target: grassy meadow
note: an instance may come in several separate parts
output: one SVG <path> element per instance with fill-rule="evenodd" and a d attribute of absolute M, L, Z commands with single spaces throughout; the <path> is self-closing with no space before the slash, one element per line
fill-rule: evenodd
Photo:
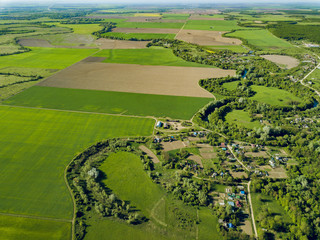
<path fill-rule="evenodd" d="M 113 32 L 110 32 L 102 34 L 102 36 L 107 37 L 121 38 L 123 40 L 129 40 L 133 39 L 142 40 L 161 39 L 174 39 L 175 35 L 176 34 L 169 34 L 151 33 L 127 33 Z"/>
<path fill-rule="evenodd" d="M 250 99 L 260 102 L 263 102 L 271 105 L 278 106 L 287 106 L 289 105 L 291 101 L 300 102 L 302 102 L 300 98 L 285 90 L 279 89 L 278 88 L 261 86 L 254 85 L 250 87 L 257 93 Z"/>
<path fill-rule="evenodd" d="M 247 40 L 249 44 L 263 50 L 267 50 L 287 48 L 292 48 L 293 46 L 288 42 L 275 36 L 267 30 L 263 29 L 259 29 L 261 30 L 241 30 L 226 34 L 227 35 L 225 36 L 234 37 Z"/>
<path fill-rule="evenodd" d="M 251 121 L 251 119 L 249 113 L 242 110 L 233 110 L 233 111 L 227 114 L 226 117 L 226 121 L 230 123 L 236 124 L 237 126 L 242 127 L 250 128 L 250 129 L 262 127 L 262 125 L 257 121 Z"/>
<path fill-rule="evenodd" d="M 72 29 L 72 31 L 76 34 L 90 34 L 94 32 L 98 31 L 102 29 L 102 25 L 101 27 L 100 24 L 68 24 L 56 23 L 55 25 L 59 27 L 64 27 Z"/>
<path fill-rule="evenodd" d="M 42 216 L 65 219 L 72 219 L 72 203 L 70 195 L 64 182 L 63 175 L 65 167 L 72 158 L 87 147 L 101 140 L 112 137 L 151 135 L 155 121 L 151 119 L 110 116 L 98 114 L 77 113 L 69 112 L 1 106 L 0 111 L 0 129 L 2 137 L 0 141 L 1 154 L 0 171 L 1 175 L 0 184 L 0 212 Z"/>
<path fill-rule="evenodd" d="M 30 47 L 31 51 L 29 52 L 19 54 L 4 56 L 0 56 L 0 68 L 11 67 L 41 68 L 50 69 L 63 69 L 89 56 L 97 51 L 97 49 L 83 49 L 61 48 L 50 48 Z"/>
<path fill-rule="evenodd" d="M 231 21 L 211 20 L 188 20 L 186 25 L 185 25 L 184 29 L 201 30 L 223 31 L 229 31 L 238 29 L 242 29 L 244 28 L 237 25 L 237 21 Z"/>
<path fill-rule="evenodd" d="M 11 216 L 0 215 L 0 239 L 11 240 L 18 240 L 22 239 L 27 240 L 44 240 L 42 239 L 51 240 L 69 240 L 71 237 L 71 223 L 65 222 L 61 222 L 48 220 L 44 220 L 28 218 Z"/>
<path fill-rule="evenodd" d="M 171 49 L 168 49 L 160 47 L 150 47 L 152 48 L 140 49 L 106 49 L 99 52 L 94 55 L 94 57 L 107 57 L 103 62 L 108 63 L 117 63 L 130 64 L 151 65 L 172 66 L 195 67 L 208 67 L 212 68 L 213 66 L 196 63 L 192 62 L 188 62 L 174 55 Z"/>
<path fill-rule="evenodd" d="M 213 99 L 209 98 L 185 97 L 175 96 L 144 94 L 117 92 L 61 88 L 34 86 L 9 99 L 3 103 L 5 104 L 21 106 L 34 107 L 69 110 L 118 114 L 146 116 L 166 117 L 181 119 L 190 119 L 196 111 Z"/>
<path fill-rule="evenodd" d="M 237 89 L 237 87 L 240 81 L 234 81 L 230 82 L 227 82 L 223 84 L 223 87 L 227 89 L 232 91 L 233 90 Z"/>

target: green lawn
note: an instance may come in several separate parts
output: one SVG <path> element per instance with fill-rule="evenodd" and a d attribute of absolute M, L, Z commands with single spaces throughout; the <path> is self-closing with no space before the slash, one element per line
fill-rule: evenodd
<path fill-rule="evenodd" d="M 71 223 L 54 221 L 35 219 L 21 217 L 17 217 L 0 215 L 0 239 L 11 240 L 18 240 L 22 239 L 27 240 L 44 240 L 42 239 L 51 240 L 69 240 L 71 237 Z"/>
<path fill-rule="evenodd" d="M 61 48 L 49 48 L 29 47 L 32 51 L 24 53 L 12 55 L 4 56 L 0 56 L 0 68 L 9 67 L 43 68 L 52 69 L 63 69 L 89 56 L 97 51 L 97 49 L 83 49 Z"/>
<path fill-rule="evenodd" d="M 216 45 L 218 46 L 207 46 L 211 49 L 224 50 L 230 50 L 237 53 L 247 53 L 249 50 L 245 48 L 240 45 L 230 45 L 222 46 Z"/>
<path fill-rule="evenodd" d="M 123 40 L 129 40 L 133 39 L 142 40 L 161 39 L 174 39 L 175 35 L 176 34 L 169 34 L 151 33 L 127 33 L 113 32 L 110 32 L 102 34 L 102 36 L 109 37 L 113 37 L 120 38 Z"/>
<path fill-rule="evenodd" d="M 253 85 L 251 87 L 256 93 L 251 99 L 261 102 L 263 102 L 271 105 L 280 106 L 289 106 L 291 101 L 299 102 L 303 101 L 300 98 L 285 90 L 280 89 L 273 87 L 269 87 Z"/>
<path fill-rule="evenodd" d="M 259 30 L 242 30 L 236 31 L 232 33 L 228 33 L 227 36 L 231 37 L 235 37 L 247 40 L 249 44 L 250 44 L 258 48 L 263 50 L 274 49 L 289 48 L 293 47 L 290 43 L 286 41 L 275 36 L 267 30 L 263 29 Z"/>
<path fill-rule="evenodd" d="M 262 126 L 258 121 L 253 121 L 252 123 L 249 113 L 242 110 L 234 110 L 226 115 L 226 121 L 230 123 L 236 124 L 238 126 L 244 127 L 252 129 L 254 128 L 258 128 Z"/>
<path fill-rule="evenodd" d="M 222 31 L 229 31 L 237 29 L 242 29 L 244 28 L 237 25 L 237 21 L 233 21 L 217 20 L 188 20 L 186 25 L 185 25 L 184 29 L 203 30 Z"/>
<path fill-rule="evenodd" d="M 176 96 L 158 95 L 131 93 L 90 90 L 59 88 L 35 86 L 16 95 L 4 102 L 5 104 L 21 106 L 57 109 L 107 113 L 118 114 L 122 113 L 128 115 L 150 116 L 163 117 L 170 117 L 176 119 L 190 119 L 195 112 L 212 100 L 211 98 L 184 97 Z"/>
<path fill-rule="evenodd" d="M 117 24 L 118 29 L 119 28 L 166 28 L 175 29 L 179 29 L 184 25 L 183 21 L 182 23 L 178 22 L 121 22 Z"/>
<path fill-rule="evenodd" d="M 140 49 L 106 49 L 101 51 L 94 55 L 96 57 L 104 57 L 108 58 L 102 62 L 111 63 L 136 64 L 145 65 L 151 65 L 172 66 L 198 67 L 208 67 L 212 68 L 213 66 L 200 64 L 192 62 L 188 62 L 174 55 L 171 49 L 169 49 L 158 47 L 150 47 L 152 48 Z"/>
<path fill-rule="evenodd" d="M 200 240 L 215 239 L 220 239 L 223 237 L 218 233 L 217 228 L 218 220 L 217 216 L 213 215 L 212 213 L 213 211 L 207 208 L 201 208 L 199 211 L 199 217 L 200 221 L 199 228 L 199 235 L 198 239 Z"/>
<path fill-rule="evenodd" d="M 66 166 L 75 155 L 96 142 L 112 137 L 151 135 L 155 121 L 151 119 L 141 118 L 135 118 L 82 113 L 77 113 L 49 110 L 0 106 L 0 130 L 1 134 L 0 145 L 1 150 L 0 155 L 0 212 L 32 215 L 68 219 L 72 218 L 72 203 L 70 195 L 64 182 L 63 174 Z"/>

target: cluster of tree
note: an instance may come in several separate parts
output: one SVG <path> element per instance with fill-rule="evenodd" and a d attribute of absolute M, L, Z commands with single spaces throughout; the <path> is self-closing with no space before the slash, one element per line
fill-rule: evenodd
<path fill-rule="evenodd" d="M 100 25 L 103 27 L 101 30 L 91 33 L 94 35 L 98 37 L 98 38 L 102 38 L 105 37 L 104 33 L 111 32 L 114 27 L 115 29 L 117 24 L 112 22 L 105 22 Z"/>
<path fill-rule="evenodd" d="M 289 23 L 284 23 L 280 22 L 282 23 L 272 24 L 268 25 L 267 27 L 272 33 L 278 37 L 289 40 L 308 40 L 312 42 L 319 43 L 320 43 L 320 26 L 318 25 L 300 25 Z"/>
<path fill-rule="evenodd" d="M 176 198 L 183 201 L 185 203 L 194 206 L 207 206 L 209 198 L 208 193 L 211 189 L 210 183 L 200 180 L 196 181 L 191 178 L 192 174 L 184 171 L 182 172 L 176 172 L 175 178 L 173 180 L 174 182 L 161 181 L 161 185 Z"/>
<path fill-rule="evenodd" d="M 174 213 L 175 221 L 176 222 L 178 227 L 182 229 L 186 229 L 191 230 L 194 228 L 195 224 L 198 224 L 198 220 L 197 220 L 196 216 L 193 215 L 187 212 L 183 211 L 178 207 L 172 206 L 170 206 L 168 210 Z"/>
<path fill-rule="evenodd" d="M 253 190 L 274 197 L 280 203 L 291 218 L 293 224 L 289 225 L 285 225 L 281 219 L 275 219 L 272 221 L 262 221 L 266 226 L 276 230 L 284 229 L 288 228 L 289 239 L 299 240 L 302 239 L 319 239 L 320 235 L 320 217 L 319 196 L 320 192 L 319 181 L 319 176 L 316 178 L 308 175 L 307 171 L 305 171 L 303 166 L 295 166 L 290 168 L 289 172 L 290 178 L 283 181 L 275 181 L 268 179 L 262 179 L 253 181 Z M 319 174 L 319 169 L 314 170 Z"/>
<path fill-rule="evenodd" d="M 225 96 L 242 97 L 250 97 L 254 95 L 256 93 L 249 86 L 253 83 L 249 81 L 241 81 L 241 78 L 233 77 L 229 77 L 228 75 L 228 77 L 216 79 L 217 78 L 202 79 L 199 84 L 203 87 L 210 92 L 213 92 L 218 93 Z M 223 87 L 224 82 L 225 83 L 232 82 L 235 81 L 239 81 L 239 82 L 236 89 L 232 90 L 227 89 Z"/>
<path fill-rule="evenodd" d="M 88 18 L 72 18 L 74 19 L 69 19 L 61 21 L 62 24 L 98 24 L 104 21 L 104 19 Z"/>
<path fill-rule="evenodd" d="M 17 73 L 0 73 L 0 75 L 12 76 L 16 76 L 21 78 L 25 78 L 22 80 L 16 81 L 11 83 L 3 84 L 0 86 L 0 88 L 4 88 L 10 86 L 23 83 L 37 81 L 43 78 L 42 76 L 36 75 L 27 76 Z"/>
<path fill-rule="evenodd" d="M 111 152 L 124 151 L 133 151 L 140 156 L 143 163 L 147 164 L 146 168 L 152 168 L 141 152 L 130 145 L 130 142 L 125 140 L 113 139 L 98 143 L 77 156 L 70 165 L 67 170 L 67 177 L 69 185 L 72 189 L 77 206 L 77 211 L 76 215 L 77 219 L 76 224 L 76 233 L 77 239 L 82 239 L 85 234 L 86 225 L 85 218 L 86 220 L 85 213 L 89 211 L 94 211 L 101 216 L 104 217 L 112 216 L 123 220 L 131 224 L 138 224 L 147 220 L 140 212 L 130 206 L 130 204 L 120 199 L 108 189 L 101 182 L 103 175 L 97 168 L 107 157 Z"/>

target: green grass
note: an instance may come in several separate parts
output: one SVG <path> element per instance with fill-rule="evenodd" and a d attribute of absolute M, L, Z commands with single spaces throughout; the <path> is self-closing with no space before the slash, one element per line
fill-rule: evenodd
<path fill-rule="evenodd" d="M 0 106 L 0 131 L 2 137 L 0 141 L 0 172 L 1 176 L 0 183 L 0 212 L 33 215 L 67 219 L 71 219 L 73 206 L 70 195 L 64 182 L 63 174 L 66 166 L 76 154 L 93 144 L 104 139 L 112 137 L 151 135 L 155 121 L 151 119 L 111 116 L 95 114 L 77 113 L 49 110 Z"/>
<path fill-rule="evenodd" d="M 137 155 L 131 153 L 125 152 L 119 152 L 111 155 L 106 159 L 99 169 L 105 173 L 107 177 L 103 182 L 106 186 L 112 190 L 118 197 L 123 200 L 130 201 L 130 205 L 137 207 L 137 209 L 142 210 L 143 213 L 150 216 L 151 210 L 164 194 L 163 190 L 161 190 L 159 186 L 152 182 L 151 178 L 147 174 L 143 169 L 143 165 L 140 159 Z"/>
<path fill-rule="evenodd" d="M 262 126 L 258 121 L 253 121 L 252 123 L 249 113 L 242 110 L 234 110 L 226 115 L 226 121 L 230 123 L 236 124 L 238 126 L 244 127 L 252 129 L 254 128 L 258 128 Z"/>
<path fill-rule="evenodd" d="M 6 56 L 0 56 L 0 68 L 9 67 L 17 67 L 36 68 L 59 69 L 63 69 L 89 56 L 98 50 L 96 49 L 82 49 L 60 48 L 49 48 L 29 47 L 32 51 L 24 53 Z"/>
<path fill-rule="evenodd" d="M 240 81 L 231 81 L 233 82 L 228 82 L 223 84 L 223 87 L 227 89 L 232 91 L 233 90 L 237 89 L 237 87 Z"/>
<path fill-rule="evenodd" d="M 220 46 L 216 45 L 218 46 L 207 46 L 211 49 L 224 50 L 230 50 L 237 53 L 247 53 L 249 50 L 245 48 L 240 45 L 232 45 Z"/>
<path fill-rule="evenodd" d="M 150 116 L 163 117 L 170 117 L 176 119 L 190 119 L 196 111 L 213 99 L 209 98 L 185 97 L 176 96 L 141 94 L 134 93 L 114 92 L 90 90 L 86 90 L 62 88 L 34 86 L 9 99 L 3 103 L 5 104 L 21 106 L 57 109 L 107 113 L 118 114 L 122 113 L 128 115 Z"/>
<path fill-rule="evenodd" d="M 172 14 L 166 13 L 162 15 L 162 19 L 178 20 L 185 20 L 189 18 L 190 14 Z"/>
<path fill-rule="evenodd" d="M 59 27 L 62 27 L 71 28 L 74 33 L 77 34 L 89 34 L 89 35 L 94 32 L 98 31 L 102 29 L 102 26 L 99 26 L 99 24 L 66 24 L 56 23 L 55 25 Z"/>
<path fill-rule="evenodd" d="M 94 222 L 91 220 L 89 220 L 89 225 L 90 225 L 87 229 L 88 233 L 86 235 L 85 240 L 94 240 L 98 239 L 105 240 L 165 240 L 169 238 L 162 236 L 157 232 L 150 231 L 150 230 L 143 226 L 134 226 L 127 224 L 123 222 L 114 221 L 107 219 L 103 220 L 99 220 Z"/>
<path fill-rule="evenodd" d="M 165 28 L 176 29 L 180 29 L 184 24 L 185 23 L 175 22 L 121 22 L 117 24 L 118 29 L 119 28 Z"/>
<path fill-rule="evenodd" d="M 311 81 L 313 84 L 310 86 L 318 90 L 320 90 L 320 69 L 316 69 L 312 74 L 310 74 L 305 82 L 308 83 L 306 82 Z"/>
<path fill-rule="evenodd" d="M 227 36 L 231 37 L 235 37 L 244 39 L 248 41 L 248 44 L 250 44 L 260 49 L 264 50 L 275 49 L 288 48 L 292 48 L 293 46 L 288 42 L 275 36 L 267 30 L 263 29 L 259 30 L 242 30 L 236 31 L 232 33 L 228 33 Z"/>
<path fill-rule="evenodd" d="M 169 34 L 151 33 L 125 33 L 113 32 L 110 32 L 102 34 L 102 36 L 113 37 L 120 38 L 123 40 L 129 40 L 133 39 L 142 40 L 163 39 L 174 39 L 175 35 L 176 34 Z"/>
<path fill-rule="evenodd" d="M 150 47 L 152 48 L 140 49 L 109 49 L 103 50 L 94 55 L 96 57 L 104 57 L 108 58 L 102 62 L 111 63 L 136 64 L 145 65 L 151 65 L 172 66 L 197 67 L 206 67 L 213 68 L 209 65 L 197 64 L 199 63 L 188 62 L 174 55 L 171 49 L 167 49 L 159 47 Z"/>
<path fill-rule="evenodd" d="M 244 28 L 237 25 L 237 21 L 233 21 L 209 20 L 188 20 L 186 25 L 185 25 L 184 29 L 204 30 L 221 31 L 229 31 L 237 29 L 242 29 Z"/>
<path fill-rule="evenodd" d="M 303 101 L 300 98 L 285 90 L 280 89 L 273 87 L 271 87 L 259 86 L 254 85 L 250 87 L 257 93 L 250 99 L 276 106 L 289 106 L 291 101 L 299 102 Z"/>
<path fill-rule="evenodd" d="M 218 217 L 212 214 L 213 211 L 207 208 L 203 208 L 199 210 L 199 215 L 200 223 L 198 227 L 199 227 L 199 235 L 198 239 L 200 240 L 215 239 L 221 239 L 222 237 L 217 230 L 216 225 L 217 227 L 218 221 Z"/>
<path fill-rule="evenodd" d="M 0 239 L 13 240 L 18 240 L 22 239 L 27 240 L 44 240 L 42 239 L 50 240 L 54 240 L 58 239 L 65 240 L 69 240 L 71 237 L 71 223 L 53 221 L 36 219 L 27 218 L 21 217 L 8 216 L 0 215 Z"/>

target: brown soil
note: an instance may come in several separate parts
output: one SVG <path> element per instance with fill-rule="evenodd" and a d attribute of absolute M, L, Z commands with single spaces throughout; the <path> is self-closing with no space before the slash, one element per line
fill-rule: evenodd
<path fill-rule="evenodd" d="M 112 30 L 114 31 L 112 32 L 129 33 L 152 33 L 169 34 L 175 34 L 179 32 L 179 29 L 170 29 L 152 28 L 116 28 Z"/>
<path fill-rule="evenodd" d="M 21 39 L 18 41 L 18 45 L 19 44 L 23 46 L 36 47 L 56 47 L 51 44 L 51 43 L 46 40 L 42 39 Z"/>
<path fill-rule="evenodd" d="M 145 146 L 144 145 L 140 145 L 142 146 L 139 146 L 139 150 L 140 149 L 148 155 L 154 163 L 158 163 L 160 162 L 157 156 L 149 149 Z"/>
<path fill-rule="evenodd" d="M 100 49 L 137 49 L 146 48 L 146 45 L 150 42 L 148 41 L 135 41 L 117 40 L 102 38 L 101 38 L 96 40 L 96 44 L 98 45 Z"/>
<path fill-rule="evenodd" d="M 181 30 L 176 37 L 176 39 L 182 40 L 191 43 L 208 46 L 219 45 L 238 45 L 242 44 L 242 41 L 238 39 L 232 38 L 228 38 L 222 37 L 222 34 L 226 32 L 213 31 L 197 30 Z"/>
<path fill-rule="evenodd" d="M 284 64 L 286 67 L 284 68 L 290 69 L 295 67 L 299 65 L 299 60 L 295 58 L 289 56 L 277 55 L 262 55 L 260 56 L 279 65 L 282 69 Z"/>
<path fill-rule="evenodd" d="M 199 156 L 197 155 L 192 155 L 188 157 L 188 159 L 193 161 L 199 164 L 202 169 L 203 167 L 203 165 L 201 160 L 203 159 Z"/>
<path fill-rule="evenodd" d="M 175 67 L 163 66 L 147 66 L 132 64 L 119 64 L 92 62 L 83 61 L 63 70 L 41 82 L 40 85 L 45 86 L 82 89 L 113 91 L 152 94 L 168 95 L 212 98 L 212 94 L 202 88 L 198 84 L 199 80 L 204 78 L 221 77 L 235 74 L 235 70 L 224 70 L 216 68 Z"/>
<path fill-rule="evenodd" d="M 253 234 L 252 229 L 252 225 L 250 221 L 248 220 L 246 220 L 243 225 L 240 226 L 240 227 L 243 231 L 245 233 L 250 236 L 254 235 Z"/>
<path fill-rule="evenodd" d="M 269 156 L 265 151 L 261 151 L 259 152 L 246 152 L 245 154 L 246 156 L 255 157 L 261 157 L 268 158 Z"/>
<path fill-rule="evenodd" d="M 165 152 L 177 149 L 180 149 L 186 147 L 186 143 L 183 142 L 179 140 L 180 141 L 167 142 L 163 142 L 162 144 L 164 151 L 167 151 Z"/>

